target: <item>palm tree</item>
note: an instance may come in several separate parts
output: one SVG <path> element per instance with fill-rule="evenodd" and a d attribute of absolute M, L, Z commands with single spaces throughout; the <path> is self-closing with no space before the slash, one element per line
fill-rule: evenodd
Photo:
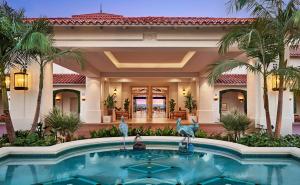
<path fill-rule="evenodd" d="M 5 1 L 0 4 L 0 62 L 0 77 L 2 102 L 4 111 L 3 111 L 5 118 L 6 128 L 10 144 L 15 140 L 15 133 L 13 125 L 11 118 L 9 107 L 8 98 L 5 80 L 5 75 L 9 72 L 12 67 L 16 67 L 20 64 L 24 64 L 24 53 L 17 49 L 16 50 L 16 45 L 17 45 L 22 36 L 22 32 L 24 28 L 22 22 L 23 14 L 23 10 L 17 11 L 9 7 Z"/>
<path fill-rule="evenodd" d="M 30 56 L 39 66 L 39 83 L 37 100 L 36 109 L 31 129 L 31 132 L 35 132 L 38 125 L 40 114 L 41 102 L 44 84 L 44 75 L 45 67 L 50 63 L 55 60 L 62 58 L 69 58 L 74 59 L 78 62 L 81 67 L 83 66 L 83 59 L 79 51 L 73 50 L 61 50 L 53 46 L 53 42 L 52 29 L 49 23 L 46 19 L 41 18 L 33 22 L 29 25 L 30 27 L 22 40 L 20 44 L 20 49 L 26 51 Z"/>
<path fill-rule="evenodd" d="M 292 76 L 297 77 L 293 75 L 286 78 L 284 75 L 289 71 L 291 72 L 287 67 L 286 52 L 286 48 L 291 46 L 297 48 L 300 40 L 300 13 L 299 8 L 300 4 L 299 0 L 289 0 L 287 3 L 283 0 L 230 0 L 228 4 L 230 8 L 235 11 L 239 11 L 243 9 L 246 9 L 250 11 L 252 16 L 257 18 L 266 20 L 266 27 L 273 36 L 278 53 L 278 69 L 283 73 L 279 73 L 279 87 L 277 109 L 275 136 L 279 138 L 282 124 L 283 93 L 284 89 L 284 84 L 289 83 L 284 79 L 288 79 Z"/>
<path fill-rule="evenodd" d="M 269 106 L 268 89 L 267 82 L 268 76 L 274 72 L 269 69 L 270 64 L 275 62 L 276 57 L 276 51 L 274 47 L 274 39 L 271 34 L 268 33 L 268 29 L 263 25 L 265 24 L 263 20 L 257 20 L 256 22 L 249 26 L 238 27 L 233 29 L 221 38 L 219 45 L 220 45 L 219 52 L 220 54 L 224 54 L 228 52 L 230 46 L 237 44 L 238 48 L 250 58 L 255 59 L 256 62 L 254 64 L 250 64 L 246 62 L 233 59 L 222 61 L 216 63 L 211 65 L 209 69 L 210 73 L 208 77 L 210 85 L 212 84 L 219 78 L 221 74 L 230 71 L 235 68 L 245 68 L 250 72 L 262 75 L 263 79 L 263 95 L 265 114 L 268 135 L 272 135 L 272 126 L 270 116 Z"/>

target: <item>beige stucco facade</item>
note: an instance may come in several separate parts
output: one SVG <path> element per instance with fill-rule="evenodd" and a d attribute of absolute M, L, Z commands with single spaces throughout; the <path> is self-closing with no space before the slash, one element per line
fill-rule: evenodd
<path fill-rule="evenodd" d="M 61 48 L 75 48 L 82 52 L 86 61 L 83 69 L 70 60 L 61 60 L 53 62 L 87 77 L 85 86 L 53 86 L 52 81 L 53 68 L 50 64 L 45 70 L 45 87 L 43 91 L 42 109 L 41 116 L 46 114 L 53 106 L 53 90 L 64 89 L 74 89 L 80 92 L 80 117 L 84 123 L 102 124 L 105 113 L 104 99 L 116 89 L 117 107 L 122 107 L 126 98 L 132 100 L 131 87 L 168 87 L 167 101 L 174 98 L 176 105 L 175 109 L 184 109 L 184 97 L 183 90 L 192 94 L 197 104 L 196 114 L 200 123 L 214 123 L 219 122 L 220 114 L 220 106 L 219 101 L 214 100 L 215 96 L 219 96 L 220 91 L 228 89 L 238 89 L 247 91 L 247 115 L 258 124 L 265 124 L 262 96 L 262 89 L 261 78 L 254 74 L 247 74 L 247 86 L 213 86 L 209 85 L 206 78 L 208 65 L 225 58 L 237 58 L 247 61 L 249 60 L 234 46 L 226 56 L 218 55 L 218 41 L 228 30 L 228 26 L 179 26 L 101 26 L 92 25 L 70 26 L 56 25 L 54 29 L 55 46 Z M 26 129 L 30 128 L 35 108 L 38 83 L 38 72 L 36 64 L 32 64 L 28 70 L 30 78 L 29 91 L 16 91 L 12 89 L 10 93 L 10 102 L 13 121 L 16 129 Z M 282 134 L 292 133 L 293 113 L 294 108 L 293 95 L 289 90 L 284 92 L 283 127 Z M 274 122 L 276 112 L 277 92 L 270 91 L 270 99 L 271 117 Z M 299 65 L 299 60 L 289 60 L 294 65 Z"/>

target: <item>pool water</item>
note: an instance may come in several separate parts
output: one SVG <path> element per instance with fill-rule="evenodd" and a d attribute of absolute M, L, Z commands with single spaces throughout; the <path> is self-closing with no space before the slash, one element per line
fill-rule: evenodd
<path fill-rule="evenodd" d="M 76 155 L 70 155 L 56 159 L 45 159 L 31 160 L 20 157 L 13 159 L 13 158 L 2 161 L 0 168 L 0 184 L 3 185 L 73 185 L 108 185 L 123 184 L 134 185 L 147 184 L 174 185 L 178 184 L 193 185 L 279 185 L 300 185 L 300 166 L 298 161 L 291 159 L 267 159 L 261 160 L 234 158 L 221 152 L 219 153 L 201 150 L 190 155 L 182 154 L 175 150 L 158 150 L 134 151 L 130 150 L 124 151 L 117 150 L 113 151 L 95 151 L 90 150 Z"/>

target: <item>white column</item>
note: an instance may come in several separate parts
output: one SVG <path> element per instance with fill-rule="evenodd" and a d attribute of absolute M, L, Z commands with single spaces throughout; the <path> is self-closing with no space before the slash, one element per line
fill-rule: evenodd
<path fill-rule="evenodd" d="M 86 98 L 85 107 L 86 111 L 85 118 L 86 123 L 101 123 L 101 111 L 100 107 L 101 99 L 101 82 L 100 78 L 86 78 Z"/>
<path fill-rule="evenodd" d="M 257 74 L 249 73 L 247 75 L 247 116 L 253 120 L 254 120 L 256 125 L 259 124 L 264 125 L 264 128 L 266 128 L 266 123 L 264 106 L 263 101 L 263 80 L 261 76 Z M 283 96 L 282 124 L 281 135 L 292 134 L 293 112 L 293 95 L 289 90 L 285 90 Z M 278 91 L 272 91 L 271 82 L 269 78 L 268 85 L 269 106 L 270 112 L 271 122 L 275 129 L 276 116 L 277 110 L 278 95 Z M 249 63 L 254 63 L 254 60 L 249 60 Z"/>
<path fill-rule="evenodd" d="M 214 91 L 214 87 L 209 85 L 206 77 L 200 77 L 199 80 L 199 95 L 200 99 L 198 105 L 199 105 L 198 110 L 198 117 L 199 123 L 214 123 L 218 121 L 215 117 L 217 110 L 214 108 L 213 103 Z"/>
<path fill-rule="evenodd" d="M 263 102 L 263 85 L 262 80 L 260 75 L 248 72 L 247 75 L 247 116 L 254 121 L 256 125 L 259 124 L 265 125 Z M 255 64 L 253 63 L 256 61 L 252 60 L 247 61 L 251 64 Z"/>
<path fill-rule="evenodd" d="M 50 112 L 53 108 L 53 65 L 54 64 L 50 63 L 46 65 L 44 72 L 44 85 L 42 97 L 41 108 L 41 113 L 40 111 L 41 118 Z"/>
<path fill-rule="evenodd" d="M 14 73 L 19 71 L 17 69 L 13 70 L 11 75 L 12 83 L 11 81 L 10 102 L 10 107 L 12 119 L 15 129 L 16 130 L 21 130 L 30 129 L 32 123 L 36 108 L 38 90 L 39 82 L 39 65 L 33 62 L 28 68 L 27 72 L 29 76 L 29 81 L 28 90 L 14 90 Z M 44 87 L 42 96 L 41 109 L 40 115 L 42 117 L 46 114 L 52 109 L 53 105 L 53 98 L 52 93 L 53 95 L 52 72 L 52 63 L 50 63 L 45 67 L 44 78 Z"/>

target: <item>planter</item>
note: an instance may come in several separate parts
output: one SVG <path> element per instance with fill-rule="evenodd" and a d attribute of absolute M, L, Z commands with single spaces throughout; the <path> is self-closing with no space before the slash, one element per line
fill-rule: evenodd
<path fill-rule="evenodd" d="M 111 123 L 112 119 L 112 117 L 110 116 L 103 116 L 103 123 Z"/>

